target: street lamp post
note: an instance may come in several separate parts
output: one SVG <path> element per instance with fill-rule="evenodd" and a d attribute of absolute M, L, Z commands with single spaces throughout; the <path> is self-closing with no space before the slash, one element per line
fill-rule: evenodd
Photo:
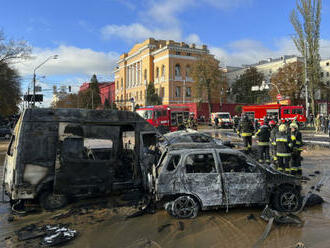
<path fill-rule="evenodd" d="M 51 59 L 57 59 L 58 57 L 58 55 L 55 55 L 48 57 L 46 60 L 36 67 L 35 67 L 33 75 L 33 101 L 32 106 L 34 109 L 35 105 L 35 96 L 36 88 L 35 90 L 36 80 L 36 70 L 38 69 L 48 61 Z"/>

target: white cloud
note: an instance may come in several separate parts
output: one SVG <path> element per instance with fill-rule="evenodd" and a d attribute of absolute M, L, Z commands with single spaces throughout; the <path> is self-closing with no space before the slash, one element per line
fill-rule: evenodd
<path fill-rule="evenodd" d="M 200 38 L 197 34 L 191 34 L 187 36 L 185 40 L 186 40 L 186 42 L 190 43 L 194 43 L 199 45 L 203 43 L 202 42 Z"/>
<path fill-rule="evenodd" d="M 103 27 L 101 31 L 103 38 L 108 39 L 115 37 L 122 39 L 128 42 L 135 42 L 143 40 L 152 37 L 158 39 L 166 39 L 181 40 L 181 30 L 176 28 L 164 29 L 151 29 L 139 23 L 134 23 L 129 25 L 108 25 Z"/>
<path fill-rule="evenodd" d="M 239 7 L 243 5 L 248 5 L 252 4 L 253 0 L 205 0 L 201 1 L 204 2 L 220 9 L 228 9 L 235 8 Z"/>
<path fill-rule="evenodd" d="M 94 51 L 90 49 L 84 49 L 72 46 L 61 45 L 54 49 L 47 49 L 35 48 L 32 55 L 34 59 L 23 62 L 25 63 L 15 64 L 21 76 L 32 75 L 34 68 L 43 62 L 47 58 L 56 54 L 58 55 L 58 60 L 51 59 L 38 70 L 39 75 L 87 75 L 97 74 L 106 75 L 111 75 L 116 62 L 118 60 L 119 54 L 112 52 L 107 53 Z"/>

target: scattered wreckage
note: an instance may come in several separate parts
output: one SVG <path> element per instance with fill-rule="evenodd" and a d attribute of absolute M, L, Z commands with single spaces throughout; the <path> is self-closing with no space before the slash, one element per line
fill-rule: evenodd
<path fill-rule="evenodd" d="M 199 210 L 203 210 L 212 208 L 229 207 L 240 205 L 262 205 L 271 204 L 277 211 L 293 212 L 298 210 L 302 203 L 302 199 L 300 195 L 301 187 L 300 178 L 279 172 L 271 168 L 266 167 L 258 163 L 240 151 L 231 149 L 225 146 L 206 143 L 179 143 L 170 145 L 162 154 L 157 166 L 154 166 L 152 173 L 148 175 L 149 187 L 158 202 L 164 202 L 166 210 L 172 215 L 179 218 L 192 218 L 197 216 Z"/>
<path fill-rule="evenodd" d="M 3 187 L 13 206 L 27 200 L 39 201 L 42 207 L 48 210 L 62 208 L 72 197 L 83 197 L 106 194 L 115 191 L 129 189 L 136 187 L 147 187 L 147 172 L 154 162 L 155 157 L 153 153 L 156 146 L 156 129 L 134 112 L 111 110 L 61 109 L 27 109 L 20 117 L 13 133 L 8 149 L 4 165 Z"/>

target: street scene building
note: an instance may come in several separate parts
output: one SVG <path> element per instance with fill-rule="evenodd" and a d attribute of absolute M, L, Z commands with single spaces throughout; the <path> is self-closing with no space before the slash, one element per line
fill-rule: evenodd
<path fill-rule="evenodd" d="M 115 76 L 115 85 L 116 99 L 118 102 L 122 101 L 121 106 L 128 109 L 130 105 L 127 101 L 133 98 L 136 104 L 144 107 L 146 99 L 146 90 L 149 83 L 153 82 L 155 86 L 156 92 L 161 98 L 163 104 L 189 103 L 194 102 L 193 85 L 193 80 L 191 76 L 191 69 L 192 65 L 200 55 L 209 54 L 206 44 L 199 47 L 194 44 L 189 45 L 183 42 L 177 42 L 170 40 L 157 40 L 153 38 L 149 38 L 143 42 L 137 44 L 127 53 L 121 55 L 117 63 L 117 67 L 114 72 Z"/>

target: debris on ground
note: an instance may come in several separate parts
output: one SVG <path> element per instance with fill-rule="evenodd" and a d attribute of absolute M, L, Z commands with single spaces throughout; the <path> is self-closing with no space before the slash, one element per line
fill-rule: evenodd
<path fill-rule="evenodd" d="M 300 242 L 297 243 L 295 248 L 305 248 L 305 247 L 304 243 Z"/>
<path fill-rule="evenodd" d="M 256 220 L 256 218 L 253 214 L 249 214 L 251 215 L 247 216 L 247 219 L 250 220 Z"/>
<path fill-rule="evenodd" d="M 38 227 L 38 226 L 34 224 L 31 224 L 22 228 L 17 231 L 18 240 L 21 241 L 23 241 L 37 238 L 45 235 L 46 233 L 43 229 L 42 227 Z"/>
<path fill-rule="evenodd" d="M 303 222 L 302 221 L 299 217 L 293 214 L 289 213 L 284 213 L 286 212 L 281 213 L 268 207 L 268 204 L 263 211 L 260 217 L 264 220 L 268 222 L 270 218 L 274 218 L 274 223 L 279 225 L 284 224 L 291 224 L 302 225 Z"/>
<path fill-rule="evenodd" d="M 10 215 L 9 215 L 7 219 L 8 222 L 10 222 L 14 221 L 14 216 Z"/>
<path fill-rule="evenodd" d="M 54 246 L 65 243 L 73 239 L 77 236 L 77 231 L 75 230 L 70 229 L 62 225 L 46 225 L 45 228 L 46 236 L 42 237 L 41 244 L 45 246 Z"/>
<path fill-rule="evenodd" d="M 322 197 L 316 194 L 311 194 L 307 200 L 305 204 L 306 207 L 311 207 L 317 205 L 322 204 L 324 201 Z M 319 190 L 317 187 L 316 190 Z"/>
<path fill-rule="evenodd" d="M 316 170 L 318 171 L 314 171 L 315 174 L 320 174 L 320 171 Z"/>
<path fill-rule="evenodd" d="M 54 225 L 37 226 L 36 224 L 31 224 L 22 228 L 16 232 L 19 241 L 25 241 L 42 237 L 41 241 L 40 243 L 45 246 L 53 246 L 57 245 L 62 244 L 71 240 L 77 236 L 77 231 L 68 228 L 67 225 L 60 224 Z"/>
<path fill-rule="evenodd" d="M 165 224 L 159 227 L 158 228 L 158 232 L 161 232 L 166 228 L 172 225 L 173 224 L 167 223 L 169 224 Z"/>

